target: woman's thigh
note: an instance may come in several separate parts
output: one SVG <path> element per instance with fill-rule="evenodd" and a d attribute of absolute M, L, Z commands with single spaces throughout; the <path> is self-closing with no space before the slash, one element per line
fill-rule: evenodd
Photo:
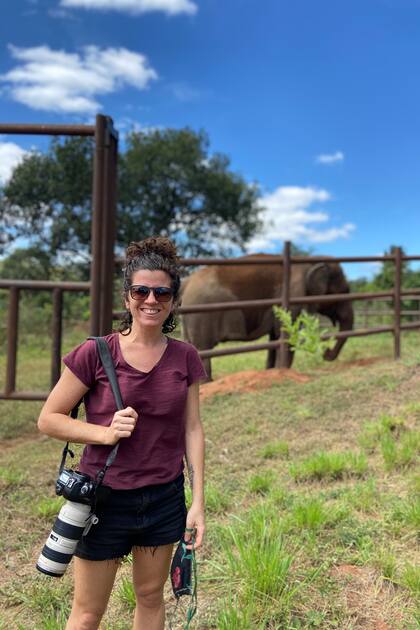
<path fill-rule="evenodd" d="M 105 611 L 112 589 L 117 571 L 120 564 L 120 560 L 113 560 L 93 561 L 74 557 L 74 603 L 76 607 L 82 610 L 101 614 Z"/>
<path fill-rule="evenodd" d="M 173 548 L 174 544 L 169 544 L 156 547 L 133 547 L 132 551 L 133 563 L 133 581 L 137 596 L 148 595 L 159 592 L 163 587 L 168 577 Z"/>

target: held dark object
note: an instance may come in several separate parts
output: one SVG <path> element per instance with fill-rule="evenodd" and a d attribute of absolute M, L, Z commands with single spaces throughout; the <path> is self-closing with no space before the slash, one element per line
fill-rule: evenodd
<path fill-rule="evenodd" d="M 181 596 L 186 595 L 190 597 L 190 601 L 187 613 L 186 623 L 184 627 L 185 630 L 189 629 L 191 621 L 196 613 L 197 609 L 197 573 L 194 547 L 195 535 L 187 543 L 183 538 L 179 543 L 177 547 L 171 563 L 170 574 L 173 593 L 177 600 L 177 605 Z M 188 549 L 187 545 L 192 544 L 192 548 Z"/>
<path fill-rule="evenodd" d="M 63 469 L 60 474 L 56 482 L 56 494 L 63 497 L 68 500 L 80 503 L 84 503 L 89 505 L 93 504 L 95 496 L 95 484 L 91 479 L 89 475 L 69 469 Z"/>

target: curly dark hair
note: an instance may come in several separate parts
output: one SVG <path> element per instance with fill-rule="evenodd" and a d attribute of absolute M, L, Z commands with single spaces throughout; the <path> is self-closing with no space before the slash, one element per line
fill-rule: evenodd
<path fill-rule="evenodd" d="M 128 298 L 129 289 L 132 283 L 132 278 L 134 273 L 139 270 L 162 271 L 166 272 L 171 278 L 171 285 L 173 292 L 174 304 L 176 305 L 179 294 L 180 286 L 181 282 L 180 278 L 179 261 L 176 248 L 174 244 L 170 239 L 163 237 L 151 237 L 141 241 L 130 243 L 126 251 L 125 266 L 123 270 L 123 289 L 124 299 Z M 130 334 L 132 327 L 132 315 L 128 309 L 121 320 L 118 331 L 126 335 Z M 177 324 L 174 312 L 171 312 L 167 319 L 163 322 L 162 331 L 164 334 L 173 332 Z"/>

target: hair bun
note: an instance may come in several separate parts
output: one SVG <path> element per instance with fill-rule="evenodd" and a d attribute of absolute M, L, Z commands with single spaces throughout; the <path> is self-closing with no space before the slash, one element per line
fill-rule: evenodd
<path fill-rule="evenodd" d="M 173 260 L 176 264 L 178 257 L 176 247 L 172 241 L 165 237 L 150 237 L 141 241 L 135 242 L 131 242 L 127 248 L 126 253 L 126 262 L 128 263 L 134 259 L 145 255 L 156 254 L 168 259 Z"/>

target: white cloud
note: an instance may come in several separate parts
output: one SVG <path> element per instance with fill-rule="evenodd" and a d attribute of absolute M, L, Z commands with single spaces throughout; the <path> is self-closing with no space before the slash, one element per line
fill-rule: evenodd
<path fill-rule="evenodd" d="M 114 10 L 137 14 L 155 11 L 162 11 L 169 15 L 174 15 L 182 13 L 195 14 L 198 8 L 196 4 L 190 0 L 61 0 L 60 6 L 70 8 L 78 8 L 109 11 L 107 10 Z"/>
<path fill-rule="evenodd" d="M 317 243 L 333 241 L 339 238 L 347 238 L 356 227 L 349 222 L 339 227 L 332 227 L 324 229 L 317 229 L 311 224 L 326 224 L 330 217 L 325 211 L 310 211 L 310 207 L 315 203 L 326 202 L 331 199 L 331 195 L 328 191 L 312 187 L 298 187 L 288 186 L 277 188 L 273 193 L 265 195 L 260 202 L 264 209 L 261 216 L 263 223 L 263 231 L 251 241 L 248 247 L 249 251 L 268 250 L 276 247 L 278 242 L 288 240 L 300 243 Z"/>
<path fill-rule="evenodd" d="M 335 163 L 344 161 L 344 153 L 341 151 L 336 151 L 335 153 L 331 154 L 321 154 L 316 157 L 316 162 L 322 164 L 330 165 Z"/>
<path fill-rule="evenodd" d="M 10 177 L 14 169 L 23 159 L 27 152 L 18 145 L 11 142 L 4 142 L 0 141 L 0 184 L 5 184 Z"/>
<path fill-rule="evenodd" d="M 34 109 L 63 113 L 82 114 L 93 114 L 102 107 L 96 99 L 98 95 L 111 93 L 128 85 L 141 90 L 146 89 L 151 81 L 157 79 L 157 72 L 149 66 L 147 58 L 143 55 L 123 48 L 100 49 L 95 46 L 85 46 L 80 54 L 51 49 L 46 45 L 27 49 L 9 46 L 12 57 L 21 63 L 0 78 L 7 86 L 13 99 Z"/>

